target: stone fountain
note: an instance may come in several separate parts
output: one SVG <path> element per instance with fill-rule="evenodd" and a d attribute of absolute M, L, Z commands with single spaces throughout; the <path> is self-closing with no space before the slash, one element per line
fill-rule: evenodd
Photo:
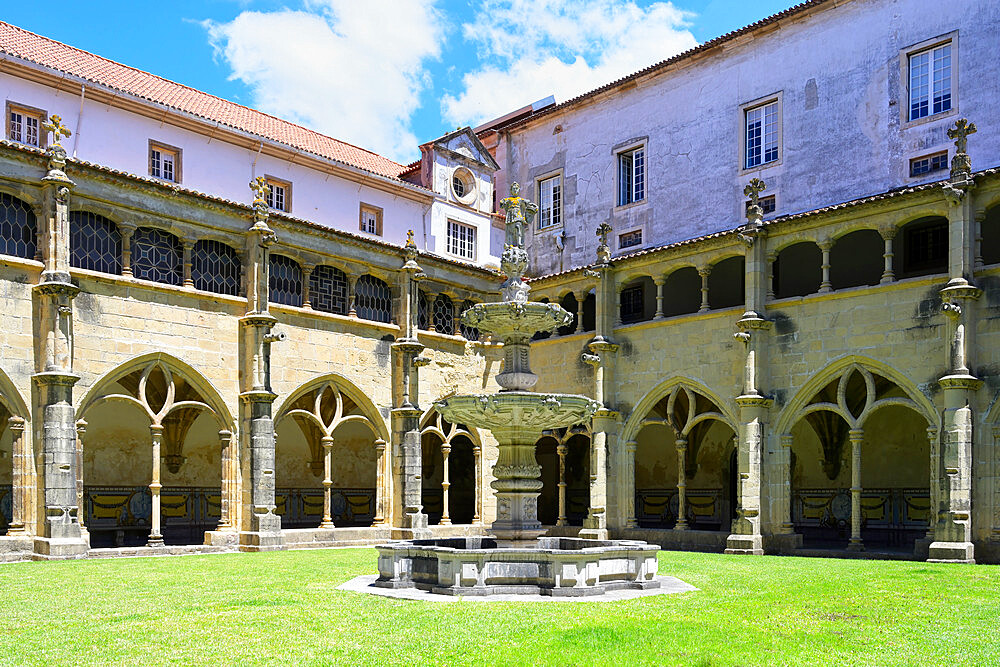
<path fill-rule="evenodd" d="M 518 593 L 552 595 L 591 595 L 622 588 L 654 588 L 660 584 L 656 580 L 658 547 L 639 541 L 541 537 L 545 532 L 537 517 L 537 500 L 542 487 L 540 467 L 535 456 L 535 444 L 546 430 L 572 426 L 588 421 L 601 405 L 587 396 L 531 392 L 538 379 L 529 366 L 530 341 L 535 332 L 550 332 L 571 322 L 573 316 L 558 305 L 528 301 L 529 285 L 523 280 L 528 261 L 524 246 L 524 233 L 538 207 L 520 195 L 516 182 L 500 206 L 506 210 L 506 241 L 500 264 L 507 277 L 501 288 L 502 301 L 475 305 L 461 315 L 462 322 L 503 341 L 504 364 L 496 379 L 502 390 L 495 394 L 453 396 L 435 403 L 435 409 L 447 420 L 492 431 L 499 445 L 499 457 L 493 469 L 497 514 L 489 537 L 412 540 L 379 546 L 379 577 L 374 585 L 389 588 L 415 588 L 452 595 L 482 595 Z"/>

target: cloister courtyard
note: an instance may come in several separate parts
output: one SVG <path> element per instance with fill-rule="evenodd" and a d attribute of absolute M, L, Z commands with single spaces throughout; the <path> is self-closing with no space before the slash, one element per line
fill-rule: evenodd
<path fill-rule="evenodd" d="M 615 602 L 486 602 L 461 599 L 449 603 L 398 600 L 338 590 L 338 586 L 358 575 L 375 573 L 375 551 L 370 549 L 326 549 L 247 554 L 229 554 L 8 564 L 0 567 L 0 664 L 597 664 L 740 665 L 989 665 L 1000 664 L 1000 566 L 960 566 L 919 562 L 783 557 L 737 557 L 703 553 L 661 551 L 659 569 L 698 587 L 698 591 Z"/>

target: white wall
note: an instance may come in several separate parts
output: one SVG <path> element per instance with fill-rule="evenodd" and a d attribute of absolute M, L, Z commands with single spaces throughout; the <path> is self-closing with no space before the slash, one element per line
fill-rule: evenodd
<path fill-rule="evenodd" d="M 536 121 L 501 140 L 496 159 L 506 172 L 496 180 L 503 193 L 511 180 L 520 180 L 526 195 L 536 200 L 535 178 L 561 168 L 564 179 L 564 228 L 537 233 L 529 241 L 534 272 L 544 273 L 594 262 L 597 241 L 594 231 L 601 222 L 611 221 L 616 234 L 642 227 L 645 247 L 673 242 L 732 227 L 743 222 L 744 185 L 755 176 L 768 182 L 767 194 L 776 194 L 777 215 L 804 211 L 947 176 L 947 171 L 910 179 L 908 159 L 941 150 L 955 151 L 945 132 L 957 118 L 968 117 L 980 130 L 968 142 L 974 170 L 1000 165 L 1000 136 L 996 120 L 997 81 L 1000 71 L 995 38 L 1000 30 L 1000 2 L 979 0 L 958 3 L 933 0 L 855 0 L 722 50 L 689 66 Z M 915 124 L 901 122 L 907 103 L 900 50 L 957 29 L 958 36 L 952 64 L 958 68 L 958 88 L 952 111 Z M 783 143 L 780 163 L 760 169 L 741 171 L 740 139 L 743 129 L 741 105 L 780 91 L 783 104 Z M 647 141 L 647 196 L 644 204 L 616 208 L 616 149 L 637 138 Z M 555 239 L 564 230 L 567 236 L 562 258 Z"/>

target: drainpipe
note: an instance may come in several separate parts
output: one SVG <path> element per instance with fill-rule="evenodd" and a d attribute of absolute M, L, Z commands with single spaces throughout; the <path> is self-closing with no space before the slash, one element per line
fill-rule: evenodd
<path fill-rule="evenodd" d="M 85 97 L 85 86 L 81 83 L 80 90 L 80 105 L 75 133 L 72 156 L 75 158 L 77 157 L 77 151 L 80 135 Z"/>

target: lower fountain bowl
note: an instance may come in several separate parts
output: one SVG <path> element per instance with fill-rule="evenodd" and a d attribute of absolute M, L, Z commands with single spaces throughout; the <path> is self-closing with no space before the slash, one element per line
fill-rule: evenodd
<path fill-rule="evenodd" d="M 539 537 L 534 545 L 525 547 L 503 547 L 496 539 L 487 537 L 454 538 L 404 541 L 377 546 L 379 577 L 374 586 L 389 588 L 413 588 L 447 595 L 480 596 L 523 594 L 553 596 L 575 596 L 600 595 L 613 590 L 658 588 L 660 583 L 656 580 L 658 546 L 631 540 L 595 540 L 575 538 Z"/>

